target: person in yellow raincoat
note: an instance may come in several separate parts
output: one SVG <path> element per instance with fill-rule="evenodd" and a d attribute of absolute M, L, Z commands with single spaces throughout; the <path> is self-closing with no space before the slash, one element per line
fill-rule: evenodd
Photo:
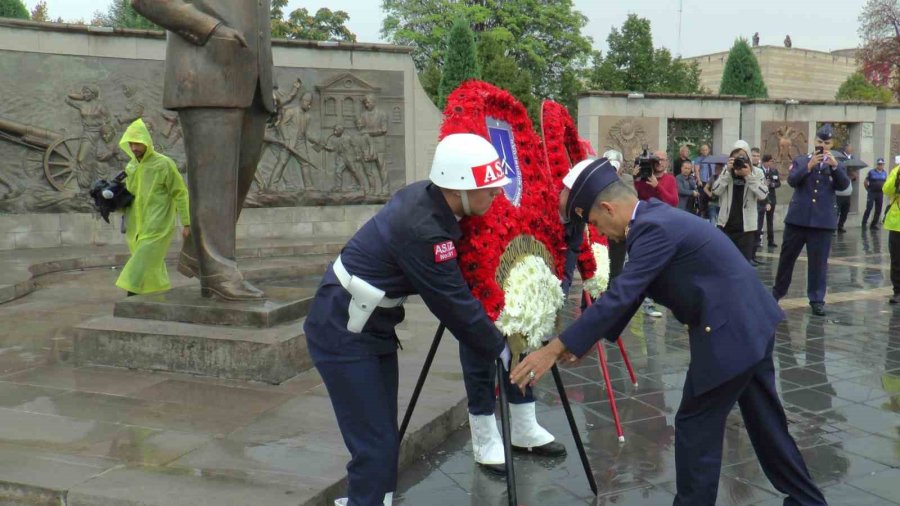
<path fill-rule="evenodd" d="M 190 220 L 187 188 L 173 160 L 155 151 L 151 136 L 143 120 L 138 119 L 129 125 L 119 144 L 120 148 L 132 159 L 125 169 L 127 190 L 134 195 L 134 201 L 125 210 L 126 239 L 131 255 L 115 284 L 131 294 L 143 294 L 167 290 L 171 287 L 165 263 L 165 258 L 172 239 L 177 211 L 183 226 L 182 237 L 188 236 Z"/>

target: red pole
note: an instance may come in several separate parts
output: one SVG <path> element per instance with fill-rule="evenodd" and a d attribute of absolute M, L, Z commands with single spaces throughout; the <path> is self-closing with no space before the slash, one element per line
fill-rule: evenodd
<path fill-rule="evenodd" d="M 604 380 L 617 434 L 618 440 L 621 444 L 625 440 L 614 396 L 613 389 L 608 369 L 606 358 L 602 347 L 601 340 L 596 343 L 600 365 L 600 369 Z M 585 295 L 587 306 L 592 305 L 592 300 L 589 294 L 585 290 Z"/>

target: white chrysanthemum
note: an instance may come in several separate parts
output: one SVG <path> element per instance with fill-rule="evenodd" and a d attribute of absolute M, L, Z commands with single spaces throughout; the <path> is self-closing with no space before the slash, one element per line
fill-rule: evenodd
<path fill-rule="evenodd" d="M 595 299 L 608 288 L 610 271 L 610 261 L 608 247 L 602 244 L 592 242 L 591 247 L 594 257 L 596 265 L 595 275 L 584 283 L 584 289 L 590 294 L 591 298 Z"/>
<path fill-rule="evenodd" d="M 529 255 L 518 260 L 511 270 L 504 284 L 505 306 L 495 323 L 505 336 L 519 335 L 525 336 L 529 349 L 537 349 L 541 344 L 542 339 L 551 335 L 554 330 L 557 312 L 561 309 L 564 303 L 564 297 L 559 280 L 539 256 Z"/>

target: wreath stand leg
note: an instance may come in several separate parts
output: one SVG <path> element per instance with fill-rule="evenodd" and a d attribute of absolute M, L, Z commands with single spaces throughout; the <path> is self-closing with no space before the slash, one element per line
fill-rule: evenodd
<path fill-rule="evenodd" d="M 590 487 L 595 496 L 598 494 L 597 485 L 578 429 L 565 389 L 558 367 L 555 363 L 551 369 L 557 388 L 572 434 L 574 440 Z"/>
<path fill-rule="evenodd" d="M 596 346 L 600 365 L 600 369 L 604 380 L 617 434 L 618 441 L 622 444 L 625 440 L 615 400 L 607 363 L 601 339 Z M 587 306 L 591 305 L 593 301 L 589 294 L 585 292 Z"/>
<path fill-rule="evenodd" d="M 411 398 L 406 410 L 399 432 L 399 436 L 398 441 L 402 442 L 404 436 L 409 424 L 414 409 L 435 356 L 445 330 L 445 326 L 440 324 L 435 333 L 432 344 L 422 368 Z"/>
<path fill-rule="evenodd" d="M 499 384 L 500 404 L 501 434 L 503 441 L 506 471 L 508 503 L 511 506 L 518 506 L 512 450 L 511 443 L 511 432 L 508 397 L 504 383 L 503 372 L 505 368 L 502 358 L 498 358 L 496 364 L 498 384 Z"/>
<path fill-rule="evenodd" d="M 509 405 L 505 388 L 500 388 L 500 414 L 507 475 L 507 490 L 510 506 L 517 506 L 517 499 L 510 433 Z M 441 324 L 436 331 L 432 344 L 422 368 L 399 431 L 399 441 L 402 441 L 414 410 L 445 330 L 445 326 Z M 498 384 L 503 385 L 503 375 L 504 365 L 502 359 L 497 358 L 497 364 Z"/>

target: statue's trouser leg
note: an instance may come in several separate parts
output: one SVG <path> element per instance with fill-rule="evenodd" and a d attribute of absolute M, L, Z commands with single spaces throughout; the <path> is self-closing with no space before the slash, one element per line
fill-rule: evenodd
<path fill-rule="evenodd" d="M 244 200 L 253 181 L 260 154 L 265 127 L 266 114 L 258 102 L 248 109 L 226 108 L 190 108 L 179 111 L 183 127 L 188 165 L 188 182 L 191 218 L 191 241 L 186 241 L 183 252 L 187 256 L 198 260 L 201 279 L 222 275 L 229 277 L 239 274 L 235 258 L 235 227 Z"/>

